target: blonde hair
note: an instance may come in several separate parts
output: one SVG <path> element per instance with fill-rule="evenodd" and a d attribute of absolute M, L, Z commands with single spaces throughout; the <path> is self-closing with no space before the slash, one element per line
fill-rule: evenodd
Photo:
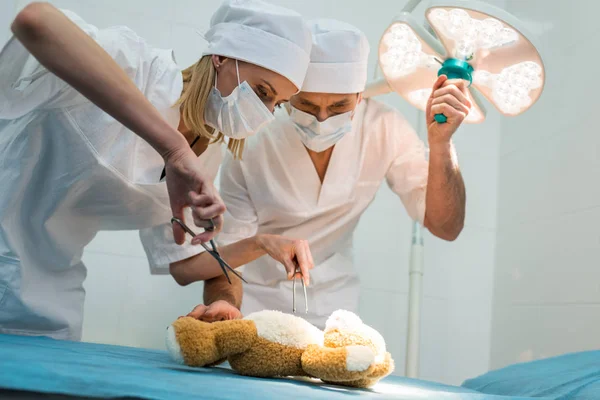
<path fill-rule="evenodd" d="M 212 61 L 212 57 L 208 55 L 203 57 L 193 65 L 187 68 L 182 71 L 184 87 L 182 94 L 177 103 L 180 106 L 183 122 L 187 128 L 195 134 L 209 139 L 209 144 L 224 142 L 225 135 L 206 125 L 204 118 L 204 110 L 215 80 L 216 71 Z M 244 147 L 245 139 L 228 139 L 228 148 L 236 159 L 241 159 Z"/>

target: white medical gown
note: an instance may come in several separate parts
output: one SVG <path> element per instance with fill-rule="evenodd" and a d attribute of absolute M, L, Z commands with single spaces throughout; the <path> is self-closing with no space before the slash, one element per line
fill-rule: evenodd
<path fill-rule="evenodd" d="M 424 145 L 407 122 L 395 109 L 373 100 L 365 100 L 358 106 L 351 131 L 336 144 L 322 185 L 311 160 L 285 110 L 279 110 L 275 122 L 255 136 L 248 139 L 242 162 L 226 156 L 221 172 L 220 188 L 222 197 L 227 206 L 224 228 L 218 239 L 225 245 L 259 233 L 282 235 L 291 238 L 308 240 L 316 266 L 311 272 L 311 284 L 308 289 L 309 313 L 307 320 L 323 329 L 327 317 L 336 309 L 357 310 L 359 291 L 359 280 L 353 261 L 352 247 L 353 233 L 362 214 L 373 200 L 384 179 L 399 197 L 411 217 L 422 223 L 424 219 L 428 166 Z M 241 312 L 245 314 L 264 309 L 272 309 L 290 312 L 292 299 L 292 283 L 287 281 L 283 267 L 267 255 L 243 267 L 244 275 L 249 284 L 245 285 Z M 303 295 L 299 294 L 298 307 L 302 307 Z"/>
<path fill-rule="evenodd" d="M 142 230 L 142 238 L 152 266 L 157 267 L 195 255 L 200 251 L 190 245 L 178 246 L 174 243 L 169 224 L 171 214 L 165 182 L 159 182 L 164 163 L 160 155 L 142 139 L 124 127 L 38 63 L 16 39 L 12 37 L 0 54 L 0 225 L 0 333 L 44 335 L 56 338 L 78 340 L 81 334 L 86 269 L 81 260 L 84 247 L 101 230 Z M 182 75 L 173 58 L 172 52 L 151 47 L 128 28 L 118 27 L 100 30 L 84 22 L 75 13 L 63 12 L 104 48 L 173 127 L 177 128 L 180 118 L 178 108 L 174 106 L 183 91 Z M 220 163 L 221 149 L 215 144 L 202 155 L 207 175 L 213 180 Z"/>

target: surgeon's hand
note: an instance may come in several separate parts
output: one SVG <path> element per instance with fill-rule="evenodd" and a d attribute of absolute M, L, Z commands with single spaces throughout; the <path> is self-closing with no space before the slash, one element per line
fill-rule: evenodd
<path fill-rule="evenodd" d="M 239 319 L 243 317 L 241 313 L 237 308 L 226 301 L 222 300 L 218 300 L 208 306 L 204 305 L 197 305 L 187 316 L 206 322 L 212 322 L 228 320 Z"/>
<path fill-rule="evenodd" d="M 286 270 L 288 279 L 292 279 L 297 276 L 300 277 L 300 273 L 296 274 L 296 267 L 300 268 L 305 284 L 308 285 L 310 281 L 309 271 L 314 267 L 314 263 L 307 240 L 296 240 L 290 239 L 277 235 L 272 235 L 262 234 L 257 237 L 259 246 L 270 256 L 277 261 L 283 264 Z"/>
<path fill-rule="evenodd" d="M 448 143 L 453 135 L 464 120 L 468 114 L 472 106 L 468 90 L 468 82 L 461 79 L 449 79 L 444 75 L 440 75 L 434 85 L 432 92 L 427 104 L 426 115 L 428 130 L 428 139 L 430 145 Z M 446 123 L 437 123 L 433 117 L 437 114 L 444 114 L 447 119 Z"/>
<path fill-rule="evenodd" d="M 192 243 L 196 244 L 209 241 L 221 230 L 223 222 L 222 216 L 226 208 L 218 192 L 211 181 L 206 178 L 197 157 L 188 147 L 182 154 L 174 154 L 166 158 L 166 180 L 173 216 L 180 219 L 190 226 L 189 221 L 184 221 L 183 211 L 186 206 L 191 208 L 195 225 L 204 228 L 211 228 L 211 218 L 215 226 L 212 231 L 206 231 L 195 237 Z M 177 224 L 173 224 L 173 232 L 176 243 L 183 244 L 185 240 L 185 231 Z"/>

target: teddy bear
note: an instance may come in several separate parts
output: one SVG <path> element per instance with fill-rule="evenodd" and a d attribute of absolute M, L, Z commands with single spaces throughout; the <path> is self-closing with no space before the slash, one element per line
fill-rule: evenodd
<path fill-rule="evenodd" d="M 191 367 L 208 367 L 217 365 L 227 360 L 233 370 L 242 375 L 257 377 L 302 377 L 315 378 L 327 383 L 359 388 L 370 388 L 394 370 L 394 361 L 387 351 L 384 339 L 376 330 L 364 324 L 356 314 L 343 310 L 336 311 L 328 318 L 324 332 L 296 315 L 269 310 L 251 313 L 242 319 L 209 323 L 186 317 L 178 319 L 167 328 L 167 349 L 174 360 Z"/>

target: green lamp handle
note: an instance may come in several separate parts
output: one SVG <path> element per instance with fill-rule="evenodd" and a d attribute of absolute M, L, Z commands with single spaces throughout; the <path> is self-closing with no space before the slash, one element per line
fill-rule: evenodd
<path fill-rule="evenodd" d="M 470 85 L 472 82 L 472 75 L 473 69 L 468 63 L 464 61 L 451 58 L 445 61 L 442 66 L 438 72 L 438 76 L 442 75 L 446 75 L 450 79 L 463 79 L 469 81 Z M 435 121 L 442 124 L 447 122 L 447 117 L 441 113 L 434 116 Z"/>

